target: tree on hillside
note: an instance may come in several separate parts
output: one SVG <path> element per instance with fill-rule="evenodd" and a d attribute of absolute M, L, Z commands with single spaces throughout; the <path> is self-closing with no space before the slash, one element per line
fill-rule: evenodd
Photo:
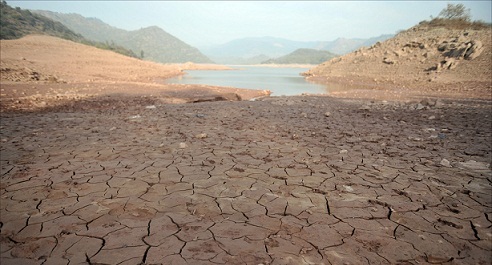
<path fill-rule="evenodd" d="M 450 19 L 454 19 L 466 21 L 471 21 L 470 9 L 466 8 L 463 4 L 456 4 L 456 5 L 448 3 L 446 8 L 441 11 L 438 16 L 439 18 Z"/>

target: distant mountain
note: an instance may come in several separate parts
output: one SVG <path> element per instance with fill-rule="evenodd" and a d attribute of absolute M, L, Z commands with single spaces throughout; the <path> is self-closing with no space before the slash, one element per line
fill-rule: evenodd
<path fill-rule="evenodd" d="M 48 35 L 65 39 L 80 43 L 97 47 L 97 48 L 109 50 L 131 57 L 137 57 L 137 55 L 131 51 L 115 44 L 111 44 L 88 40 L 81 35 L 76 33 L 61 23 L 53 20 L 42 15 L 33 13 L 28 10 L 24 10 L 18 7 L 14 8 L 10 7 L 6 2 L 2 1 L 0 4 L 1 11 L 0 22 L 0 39 L 17 39 L 30 34 L 37 34 Z"/>
<path fill-rule="evenodd" d="M 322 50 L 341 55 L 354 51 L 363 46 L 370 46 L 379 41 L 384 41 L 394 35 L 383 35 L 378 37 L 367 39 L 346 39 L 342 38 L 332 41 L 314 41 L 310 42 L 296 41 L 286 39 L 270 37 L 264 37 L 246 38 L 234 40 L 221 45 L 210 46 L 201 48 L 202 52 L 208 56 L 213 60 L 222 63 L 232 64 L 233 63 L 239 63 L 245 59 L 251 58 L 259 55 L 263 55 L 272 58 L 283 56 L 302 48 Z"/>
<path fill-rule="evenodd" d="M 337 55 L 327 51 L 311 49 L 302 48 L 296 50 L 290 54 L 274 59 L 270 59 L 261 63 L 265 64 L 320 64 L 333 58 L 337 56 Z"/>
<path fill-rule="evenodd" d="M 280 38 L 268 37 L 254 37 L 250 38 L 246 38 L 234 40 L 221 45 L 211 46 L 213 47 L 205 47 L 201 48 L 202 52 L 214 60 L 220 62 L 235 60 L 247 59 L 262 55 L 271 58 L 282 56 L 292 52 L 299 48 L 307 48 L 312 45 L 305 42 L 294 41 Z"/>
<path fill-rule="evenodd" d="M 48 11 L 34 10 L 32 12 L 48 17 L 65 25 L 72 30 L 91 40 L 117 44 L 130 49 L 145 59 L 162 63 L 182 63 L 186 62 L 205 63 L 212 63 L 211 59 L 204 55 L 197 49 L 187 44 L 156 26 L 153 26 L 133 31 L 128 31 L 113 27 L 96 18 L 87 18 L 77 14 L 67 14 Z"/>
<path fill-rule="evenodd" d="M 272 58 L 263 54 L 261 54 L 256 56 L 245 58 L 239 57 L 235 57 L 219 56 L 213 57 L 213 61 L 220 64 L 233 65 L 235 64 L 240 65 L 249 65 L 260 64 L 264 61 L 265 61 Z"/>
<path fill-rule="evenodd" d="M 333 41 L 321 42 L 314 47 L 313 48 L 321 50 L 327 50 L 340 55 L 346 54 L 356 50 L 362 47 L 367 47 L 371 46 L 376 43 L 384 41 L 394 36 L 393 34 L 388 34 L 366 39 L 360 39 L 356 38 L 352 39 L 343 38 L 339 38 Z"/>

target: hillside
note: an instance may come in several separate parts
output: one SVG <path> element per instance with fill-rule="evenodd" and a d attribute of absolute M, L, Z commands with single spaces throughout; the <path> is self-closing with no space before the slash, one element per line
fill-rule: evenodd
<path fill-rule="evenodd" d="M 0 16 L 0 39 L 17 39 L 29 34 L 44 34 L 63 38 L 74 41 L 82 41 L 84 38 L 79 34 L 75 33 L 59 22 L 56 22 L 41 15 L 34 14 L 27 10 L 23 10 L 19 8 L 13 8 L 6 4 L 3 0 L 0 4 L 1 15 Z"/>
<path fill-rule="evenodd" d="M 13 8 L 7 5 L 5 2 L 1 2 L 0 31 L 0 39 L 17 39 L 30 34 L 40 34 L 58 37 L 96 47 L 102 49 L 109 50 L 131 57 L 138 57 L 135 53 L 118 45 L 88 40 L 81 35 L 74 32 L 61 23 L 40 15 L 31 13 L 29 10 L 23 10 L 19 8 Z"/>
<path fill-rule="evenodd" d="M 298 49 L 293 52 L 287 55 L 278 58 L 266 60 L 261 64 L 319 64 L 337 56 L 337 55 L 330 52 L 326 51 L 311 49 Z"/>
<path fill-rule="evenodd" d="M 459 28 L 447 28 L 426 23 L 422 23 L 418 25 L 400 33 L 393 38 L 366 48 L 362 48 L 352 53 L 332 59 L 310 70 L 303 74 L 310 80 L 325 84 L 382 90 L 391 93 L 409 93 L 417 96 L 421 94 L 448 96 L 455 96 L 464 95 L 479 98 L 492 98 L 492 92 L 491 88 L 492 76 L 491 30 L 490 26 L 481 29 Z"/>
<path fill-rule="evenodd" d="M 32 12 L 48 17 L 65 25 L 70 29 L 89 39 L 102 42 L 115 43 L 124 47 L 132 50 L 144 59 L 162 63 L 182 63 L 186 62 L 205 63 L 211 63 L 212 61 L 198 50 L 159 28 L 155 26 L 145 28 L 133 31 L 127 31 L 113 27 L 96 18 L 86 18 L 78 14 L 66 14 L 48 11 L 34 10 Z"/>
<path fill-rule="evenodd" d="M 160 102 L 179 103 L 201 101 L 250 99 L 261 96 L 268 95 L 267 91 L 250 90 L 202 85 L 183 85 L 167 84 L 165 79 L 182 75 L 184 70 L 225 70 L 230 68 L 224 66 L 188 63 L 182 64 L 163 64 L 132 58 L 104 50 L 55 37 L 43 35 L 29 35 L 18 39 L 1 41 L 0 58 L 1 62 L 0 75 L 0 82 L 2 90 L 0 100 L 0 112 L 6 109 L 23 109 L 28 110 L 73 103 L 82 100 L 104 100 L 121 96 L 133 96 L 146 98 L 151 97 Z"/>

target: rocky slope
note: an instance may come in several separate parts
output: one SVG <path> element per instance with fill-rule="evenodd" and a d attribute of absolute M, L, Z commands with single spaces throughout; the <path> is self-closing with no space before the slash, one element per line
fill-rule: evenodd
<path fill-rule="evenodd" d="M 486 28 L 479 30 L 448 29 L 421 24 L 400 33 L 393 38 L 366 48 L 361 48 L 354 52 L 328 61 L 304 73 L 308 80 L 329 84 L 333 84 L 351 87 L 382 90 L 386 93 L 402 93 L 416 96 L 427 95 L 453 96 L 492 99 L 491 86 L 492 79 L 491 28 Z"/>

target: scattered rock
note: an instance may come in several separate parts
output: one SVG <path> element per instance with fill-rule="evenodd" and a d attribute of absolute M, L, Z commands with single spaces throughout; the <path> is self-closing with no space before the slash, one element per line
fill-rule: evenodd
<path fill-rule="evenodd" d="M 383 59 L 383 63 L 388 64 L 395 64 L 396 61 L 390 58 L 386 57 Z"/>
<path fill-rule="evenodd" d="M 194 136 L 196 137 L 194 138 L 201 139 L 207 138 L 208 135 L 205 133 L 201 133 Z"/>
<path fill-rule="evenodd" d="M 420 103 L 418 103 L 415 107 L 416 110 L 421 110 L 425 108 L 425 106 Z"/>
<path fill-rule="evenodd" d="M 440 165 L 446 167 L 450 167 L 448 168 L 452 167 L 449 160 L 448 160 L 444 158 L 440 161 Z"/>
<path fill-rule="evenodd" d="M 481 41 L 477 40 L 471 42 L 471 46 L 465 53 L 464 58 L 468 60 L 471 60 L 476 58 L 482 53 L 483 49 L 483 45 Z"/>
<path fill-rule="evenodd" d="M 186 143 L 182 142 L 179 143 L 179 148 L 182 149 L 184 149 L 188 147 Z"/>

